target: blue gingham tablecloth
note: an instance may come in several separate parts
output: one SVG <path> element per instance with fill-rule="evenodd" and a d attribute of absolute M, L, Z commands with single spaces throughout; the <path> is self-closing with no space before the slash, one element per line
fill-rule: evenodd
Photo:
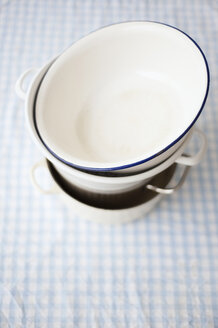
<path fill-rule="evenodd" d="M 217 70 L 218 48 L 218 2 L 214 0 L 140 1 L 110 0 L 76 0 L 72 1 L 54 0 L 0 0 L 0 324 L 0 328 L 85 327 L 159 327 L 218 327 L 218 127 L 218 74 Z M 200 165 L 192 169 L 186 182 L 180 191 L 162 201 L 158 207 L 141 220 L 121 226 L 104 226 L 85 221 L 62 203 L 57 196 L 45 196 L 38 193 L 30 184 L 29 171 L 34 163 L 41 159 L 41 155 L 32 142 L 25 126 L 24 105 L 15 95 L 14 86 L 19 75 L 30 66 L 39 67 L 83 35 L 101 26 L 127 20 L 154 20 L 174 25 L 191 35 L 200 45 L 208 58 L 211 74 L 211 86 L 208 101 L 198 124 L 207 135 L 209 143 L 207 155 Z"/>

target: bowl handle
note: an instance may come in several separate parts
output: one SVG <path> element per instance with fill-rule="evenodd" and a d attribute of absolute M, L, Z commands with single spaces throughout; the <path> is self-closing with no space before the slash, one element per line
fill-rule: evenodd
<path fill-rule="evenodd" d="M 193 166 L 198 164 L 202 159 L 206 151 L 207 147 L 207 140 L 206 136 L 200 129 L 195 127 L 193 130 L 193 134 L 192 135 L 195 133 L 197 133 L 201 143 L 200 148 L 197 153 L 193 155 L 189 155 L 185 154 L 181 155 L 175 162 L 179 164 L 187 165 L 188 166 Z"/>
<path fill-rule="evenodd" d="M 53 185 L 48 189 L 45 189 L 41 187 L 39 183 L 37 181 L 35 174 L 36 170 L 41 167 L 48 169 L 47 163 L 45 159 L 42 160 L 34 165 L 31 170 L 30 175 L 31 173 L 31 179 L 32 183 L 36 189 L 42 193 L 43 194 L 55 194 L 59 193 L 59 190 L 56 184 L 53 181 Z"/>
<path fill-rule="evenodd" d="M 30 68 L 21 74 L 21 75 L 18 79 L 15 85 L 15 91 L 19 98 L 22 98 L 20 99 L 25 100 L 26 96 L 27 90 L 24 89 L 23 83 L 27 76 L 35 73 L 39 70 L 36 68 Z"/>

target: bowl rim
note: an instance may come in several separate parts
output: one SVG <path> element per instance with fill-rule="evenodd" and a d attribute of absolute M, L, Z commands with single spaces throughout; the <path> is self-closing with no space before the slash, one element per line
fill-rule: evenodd
<path fill-rule="evenodd" d="M 207 81 L 205 94 L 201 105 L 195 117 L 189 125 L 182 134 L 181 134 L 168 145 L 158 152 L 146 158 L 129 163 L 121 165 L 113 165 L 109 167 L 108 164 L 96 167 L 92 164 L 95 163 L 90 161 L 90 165 L 91 166 L 87 166 L 79 164 L 76 164 L 64 159 L 62 156 L 60 156 L 49 147 L 46 143 L 41 136 L 37 123 L 36 116 L 36 105 L 38 94 L 40 87 L 43 82 L 44 78 L 52 65 L 69 47 L 64 50 L 60 55 L 56 57 L 43 76 L 40 82 L 36 92 L 33 109 L 33 116 L 35 128 L 40 139 L 43 144 L 52 155 L 65 164 L 71 167 L 81 169 L 79 170 L 94 171 L 99 171 L 106 172 L 120 170 L 134 167 L 143 164 L 152 160 L 156 158 L 160 155 L 164 153 L 179 142 L 190 130 L 196 122 L 200 115 L 205 105 L 208 95 L 210 84 L 210 74 L 208 62 L 204 53 L 201 48 L 196 41 L 185 32 L 178 28 L 169 24 L 157 21 L 143 20 L 135 20 L 133 21 L 125 21 L 117 23 L 110 24 L 99 28 L 89 33 L 85 36 L 75 42 L 77 42 L 98 31 L 111 26 L 124 24 L 135 23 L 153 23 L 163 25 L 174 29 L 188 37 L 198 49 L 203 58 L 206 69 L 206 75 Z M 77 159 L 80 163 L 85 162 Z M 89 163 L 87 160 L 86 165 Z"/>

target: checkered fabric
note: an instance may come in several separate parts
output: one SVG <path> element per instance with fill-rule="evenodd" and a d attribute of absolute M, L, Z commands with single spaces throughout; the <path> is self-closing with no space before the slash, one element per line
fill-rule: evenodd
<path fill-rule="evenodd" d="M 218 73 L 217 69 L 218 49 L 218 2 L 214 0 L 110 0 L 0 0 L 0 230 L 0 328 L 26 328 L 115 327 L 119 328 L 138 327 L 172 328 L 179 327 L 218 327 L 218 117 Z M 128 20 L 154 20 L 174 25 L 188 33 L 200 44 L 208 59 L 211 75 L 211 86 L 208 101 L 199 121 L 199 125 L 208 137 L 209 145 L 206 157 L 200 165 L 192 169 L 182 189 L 173 195 L 164 199 L 158 206 L 143 219 L 122 226 L 103 226 L 89 222 L 75 215 L 73 210 L 65 206 L 58 197 L 41 195 L 31 185 L 29 175 L 30 167 L 42 157 L 31 140 L 25 125 L 24 104 L 15 94 L 14 87 L 16 80 L 25 69 L 32 66 L 40 67 L 83 35 L 102 26 Z"/>

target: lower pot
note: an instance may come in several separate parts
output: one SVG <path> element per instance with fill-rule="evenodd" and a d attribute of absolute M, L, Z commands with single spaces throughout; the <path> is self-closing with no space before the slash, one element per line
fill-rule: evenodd
<path fill-rule="evenodd" d="M 82 218 L 90 220 L 98 223 L 109 224 L 119 224 L 128 222 L 143 217 L 167 194 L 171 194 L 180 188 L 184 182 L 190 167 L 186 166 L 177 185 L 170 188 L 168 186 L 171 182 L 176 172 L 178 165 L 174 164 L 151 179 L 149 184 L 146 184 L 129 192 L 121 193 L 112 195 L 95 193 L 90 192 L 73 185 L 61 177 L 55 169 L 51 162 L 47 160 L 42 160 L 33 167 L 32 172 L 32 181 L 35 187 L 43 194 L 58 194 L 64 202 L 68 205 L 72 212 Z M 42 167 L 46 168 L 52 180 L 52 186 L 47 190 L 42 188 L 35 177 L 35 171 L 37 167 Z"/>

